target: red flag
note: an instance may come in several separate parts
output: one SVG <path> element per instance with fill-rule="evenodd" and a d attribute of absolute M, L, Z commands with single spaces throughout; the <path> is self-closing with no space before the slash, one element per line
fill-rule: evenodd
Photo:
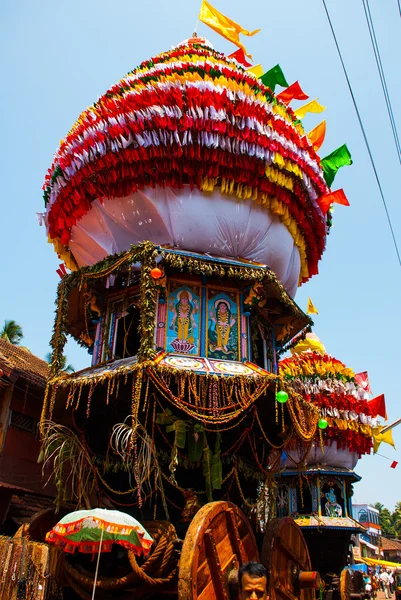
<path fill-rule="evenodd" d="M 244 51 L 241 47 L 238 50 L 228 56 L 227 58 L 235 59 L 236 61 L 246 67 L 251 67 L 253 63 L 250 63 L 246 60 Z"/>
<path fill-rule="evenodd" d="M 304 93 L 299 84 L 297 80 L 296 82 L 292 84 L 283 91 L 275 97 L 281 102 L 288 105 L 293 99 L 301 100 L 305 100 L 310 97 Z"/>
<path fill-rule="evenodd" d="M 396 469 L 395 468 L 397 467 L 398 463 L 397 461 L 393 461 L 390 466 L 390 468 Z"/>
<path fill-rule="evenodd" d="M 387 415 L 384 394 L 381 394 L 381 395 L 369 401 L 368 402 L 368 406 L 371 412 L 374 416 L 378 416 L 377 415 L 381 416 L 385 419 L 387 419 Z"/>
<path fill-rule="evenodd" d="M 331 192 L 322 196 L 318 199 L 318 203 L 323 213 L 326 214 L 331 205 L 334 203 L 340 204 L 346 206 L 350 206 L 349 202 L 344 193 L 343 188 L 334 192 Z"/>
<path fill-rule="evenodd" d="M 62 269 L 57 269 L 56 272 L 60 277 L 62 279 L 64 275 L 64 273 L 60 270 Z"/>
<path fill-rule="evenodd" d="M 355 379 L 358 385 L 363 388 L 367 392 L 372 394 L 373 393 L 371 389 L 368 377 L 368 375 L 367 371 L 355 374 Z"/>
<path fill-rule="evenodd" d="M 60 263 L 62 264 L 59 264 L 59 269 L 63 274 L 64 275 L 68 274 L 67 273 L 66 268 L 64 263 Z"/>

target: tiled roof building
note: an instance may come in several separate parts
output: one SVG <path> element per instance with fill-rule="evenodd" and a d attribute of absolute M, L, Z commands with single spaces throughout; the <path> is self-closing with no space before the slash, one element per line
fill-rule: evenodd
<path fill-rule="evenodd" d="M 42 408 L 46 380 L 49 374 L 49 366 L 47 362 L 37 357 L 27 349 L 12 344 L 4 339 L 0 339 L 0 528 L 5 527 L 18 523 L 13 513 L 21 502 L 25 506 L 31 505 L 33 497 L 35 506 L 48 507 L 53 489 L 43 489 L 41 466 L 37 462 L 40 449 L 38 426 Z M 8 529 L 7 533 L 13 533 Z"/>

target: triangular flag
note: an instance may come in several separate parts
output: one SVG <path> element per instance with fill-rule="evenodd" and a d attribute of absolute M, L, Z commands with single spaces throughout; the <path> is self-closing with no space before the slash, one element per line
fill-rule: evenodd
<path fill-rule="evenodd" d="M 335 203 L 340 204 L 346 206 L 350 206 L 349 202 L 344 193 L 343 188 L 338 190 L 334 191 L 319 197 L 317 201 L 323 213 L 326 214 L 331 205 Z"/>
<path fill-rule="evenodd" d="M 307 310 L 307 314 L 318 314 L 318 311 L 314 305 L 309 297 L 308 296 Z"/>
<path fill-rule="evenodd" d="M 247 68 L 247 73 L 251 73 L 252 74 L 257 78 L 259 78 L 262 74 L 263 76 L 263 69 L 261 65 L 262 64 L 258 64 L 254 66 L 248 69 Z"/>
<path fill-rule="evenodd" d="M 233 59 L 245 67 L 251 67 L 251 63 L 246 60 L 244 50 L 240 48 L 239 49 L 226 57 L 229 59 Z"/>
<path fill-rule="evenodd" d="M 283 91 L 276 96 L 279 101 L 283 103 L 288 105 L 293 99 L 300 100 L 305 100 L 309 97 L 304 93 L 299 84 L 297 80 L 296 82 L 292 84 Z"/>
<path fill-rule="evenodd" d="M 345 143 L 329 155 L 321 160 L 321 165 L 323 169 L 324 175 L 325 180 L 328 187 L 330 187 L 334 180 L 336 174 L 339 168 L 352 164 L 352 158 L 350 153 Z"/>
<path fill-rule="evenodd" d="M 252 59 L 241 42 L 239 36 L 241 34 L 248 36 L 252 36 L 260 31 L 260 29 L 249 31 L 245 29 L 240 25 L 223 14 L 210 4 L 207 0 L 203 0 L 198 18 L 199 20 L 207 25 L 216 32 L 242 49 L 247 56 Z"/>
<path fill-rule="evenodd" d="M 355 379 L 357 384 L 365 391 L 371 394 L 373 393 L 371 389 L 367 371 L 355 374 Z"/>
<path fill-rule="evenodd" d="M 387 420 L 387 414 L 386 409 L 385 398 L 384 394 L 382 394 L 378 396 L 369 401 L 368 402 L 368 406 L 372 415 L 375 416 L 380 416 Z"/>
<path fill-rule="evenodd" d="M 274 92 L 276 85 L 283 87 L 289 87 L 282 70 L 278 64 L 258 78 L 263 82 L 263 84 L 269 88 Z"/>
<path fill-rule="evenodd" d="M 390 466 L 390 468 L 396 469 L 395 468 L 397 467 L 398 463 L 397 461 L 393 461 Z"/>
<path fill-rule="evenodd" d="M 326 132 L 326 120 L 324 120 L 306 135 L 307 136 L 316 153 L 323 144 Z"/>
<path fill-rule="evenodd" d="M 374 453 L 377 453 L 379 447 L 382 442 L 386 443 L 394 447 L 395 450 L 395 446 L 392 435 L 392 430 L 390 429 L 384 433 L 373 433 L 373 445 Z M 376 431 L 380 431 L 380 428 L 373 430 Z"/>
<path fill-rule="evenodd" d="M 67 274 L 66 267 L 64 263 L 60 263 L 62 264 L 59 264 L 59 268 L 63 274 L 64 275 L 66 275 Z"/>
<path fill-rule="evenodd" d="M 307 113 L 311 112 L 314 113 L 319 113 L 324 111 L 326 107 L 323 106 L 315 99 L 304 105 L 294 111 L 295 114 L 298 119 L 303 119 Z"/>

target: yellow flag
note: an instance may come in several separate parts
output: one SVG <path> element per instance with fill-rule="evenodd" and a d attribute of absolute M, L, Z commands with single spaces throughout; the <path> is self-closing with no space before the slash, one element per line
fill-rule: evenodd
<path fill-rule="evenodd" d="M 260 63 L 248 69 L 247 70 L 248 73 L 251 73 L 257 78 L 261 77 L 264 73 L 264 70 Z"/>
<path fill-rule="evenodd" d="M 298 119 L 301 119 L 305 117 L 305 116 L 308 112 L 319 113 L 324 111 L 326 107 L 323 106 L 315 99 L 302 106 L 294 111 L 295 114 Z"/>
<path fill-rule="evenodd" d="M 306 135 L 313 146 L 316 153 L 319 150 L 323 143 L 325 137 L 326 131 L 326 120 L 324 120 Z"/>
<path fill-rule="evenodd" d="M 225 38 L 233 43 L 238 47 L 242 49 L 247 56 L 252 59 L 251 55 L 247 53 L 246 49 L 240 41 L 239 34 L 243 34 L 247 36 L 252 36 L 260 31 L 260 28 L 251 32 L 242 28 L 243 27 L 224 15 L 211 5 L 207 0 L 203 0 L 198 18 L 202 22 L 209 26 L 212 29 Z"/>
<path fill-rule="evenodd" d="M 314 305 L 309 297 L 308 296 L 307 310 L 307 314 L 318 314 L 318 311 Z"/>
<path fill-rule="evenodd" d="M 392 435 L 392 430 L 390 429 L 384 433 L 380 433 L 381 429 L 382 428 L 378 428 L 373 431 L 373 445 L 374 453 L 377 453 L 379 447 L 382 442 L 386 443 L 394 447 L 395 450 L 395 446 Z"/>

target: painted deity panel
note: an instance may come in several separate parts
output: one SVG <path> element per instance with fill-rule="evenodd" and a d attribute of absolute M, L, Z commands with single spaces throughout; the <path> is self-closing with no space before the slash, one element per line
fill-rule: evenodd
<path fill-rule="evenodd" d="M 198 355 L 200 354 L 200 291 L 199 287 L 172 281 L 170 284 L 168 298 L 168 320 L 166 338 L 166 350 L 169 352 Z"/>
<path fill-rule="evenodd" d="M 238 296 L 236 292 L 223 291 L 209 288 L 208 290 L 207 317 L 208 321 L 207 354 L 208 357 L 228 360 L 239 360 L 239 355 Z"/>
<path fill-rule="evenodd" d="M 333 479 L 323 479 L 321 486 L 321 507 L 323 516 L 332 517 L 342 517 L 344 512 L 344 504 L 341 481 Z"/>

